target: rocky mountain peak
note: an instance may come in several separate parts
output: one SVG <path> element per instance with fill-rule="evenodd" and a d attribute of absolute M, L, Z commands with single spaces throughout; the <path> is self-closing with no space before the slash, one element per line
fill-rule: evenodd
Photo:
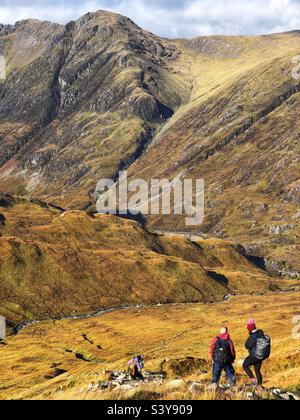
<path fill-rule="evenodd" d="M 0 26 L 0 54 L 7 58 L 7 79 L 0 86 L 0 187 L 4 190 L 46 198 L 64 207 L 92 209 L 95 186 L 100 178 L 116 178 L 120 169 L 129 168 L 130 176 L 147 179 L 153 176 L 170 179 L 182 171 L 192 177 L 206 179 L 207 208 L 203 231 L 214 236 L 237 238 L 250 247 L 252 239 L 261 238 L 260 250 L 265 250 L 264 240 L 270 238 L 274 247 L 284 244 L 288 255 L 298 239 L 299 227 L 293 218 L 298 209 L 299 173 L 299 127 L 297 116 L 299 105 L 299 84 L 291 77 L 291 57 L 298 54 L 300 40 L 297 33 L 250 37 L 200 37 L 193 40 L 167 40 L 141 29 L 129 19 L 114 13 L 98 10 L 64 26 L 28 19 L 14 25 Z M 149 219 L 150 226 L 185 230 L 181 222 L 170 217 Z"/>

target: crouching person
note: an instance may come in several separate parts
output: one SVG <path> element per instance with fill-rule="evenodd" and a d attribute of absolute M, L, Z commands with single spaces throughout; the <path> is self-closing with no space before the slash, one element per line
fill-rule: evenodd
<path fill-rule="evenodd" d="M 144 381 L 144 377 L 142 372 L 144 368 L 144 361 L 143 356 L 139 356 L 141 355 L 134 357 L 133 359 L 128 362 L 129 372 L 132 379 L 138 381 L 138 380 L 143 381 Z"/>
<path fill-rule="evenodd" d="M 220 332 L 220 335 L 215 338 L 212 343 L 210 352 L 213 365 L 213 378 L 212 383 L 216 388 L 221 378 L 222 371 L 224 370 L 228 381 L 231 386 L 236 386 L 236 379 L 235 370 L 233 366 L 236 356 L 235 348 L 232 340 L 231 339 L 227 328 L 223 327 Z"/>

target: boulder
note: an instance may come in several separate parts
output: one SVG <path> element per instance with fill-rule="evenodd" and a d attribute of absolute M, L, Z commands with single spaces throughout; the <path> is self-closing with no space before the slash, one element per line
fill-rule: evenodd
<path fill-rule="evenodd" d="M 170 390 L 175 391 L 173 390 L 178 390 L 184 388 L 186 386 L 186 382 L 185 381 L 180 379 L 178 379 L 170 381 L 167 385 Z"/>
<path fill-rule="evenodd" d="M 120 388 L 122 390 L 131 390 L 135 387 L 133 385 L 127 384 L 123 384 L 125 385 L 121 385 Z"/>

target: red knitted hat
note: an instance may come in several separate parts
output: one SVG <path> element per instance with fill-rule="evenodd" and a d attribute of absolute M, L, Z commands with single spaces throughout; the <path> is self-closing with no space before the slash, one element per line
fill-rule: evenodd
<path fill-rule="evenodd" d="M 254 320 L 252 319 L 250 319 L 247 324 L 247 328 L 250 333 L 254 331 L 255 329 L 256 331 L 256 325 Z"/>

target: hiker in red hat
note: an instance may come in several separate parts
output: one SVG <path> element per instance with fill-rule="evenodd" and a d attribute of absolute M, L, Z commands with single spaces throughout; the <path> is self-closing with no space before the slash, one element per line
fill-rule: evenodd
<path fill-rule="evenodd" d="M 262 388 L 263 383 L 263 379 L 261 371 L 263 362 L 265 359 L 269 358 L 271 350 L 271 341 L 269 337 L 265 335 L 263 331 L 257 328 L 254 320 L 250 319 L 247 324 L 247 329 L 249 333 L 249 336 L 246 342 L 245 347 L 249 352 L 249 356 L 245 360 L 243 366 L 244 370 L 250 379 L 252 383 L 248 386 L 257 386 Z M 252 365 L 254 367 L 255 377 L 251 369 Z"/>
<path fill-rule="evenodd" d="M 220 331 L 220 335 L 215 338 L 212 343 L 210 353 L 213 364 L 213 378 L 212 382 L 213 386 L 217 387 L 219 380 L 220 382 L 222 371 L 224 370 L 226 374 L 227 379 L 232 387 L 236 384 L 235 370 L 233 366 L 236 356 L 235 348 L 233 342 L 230 337 L 227 327 L 222 327 Z"/>

